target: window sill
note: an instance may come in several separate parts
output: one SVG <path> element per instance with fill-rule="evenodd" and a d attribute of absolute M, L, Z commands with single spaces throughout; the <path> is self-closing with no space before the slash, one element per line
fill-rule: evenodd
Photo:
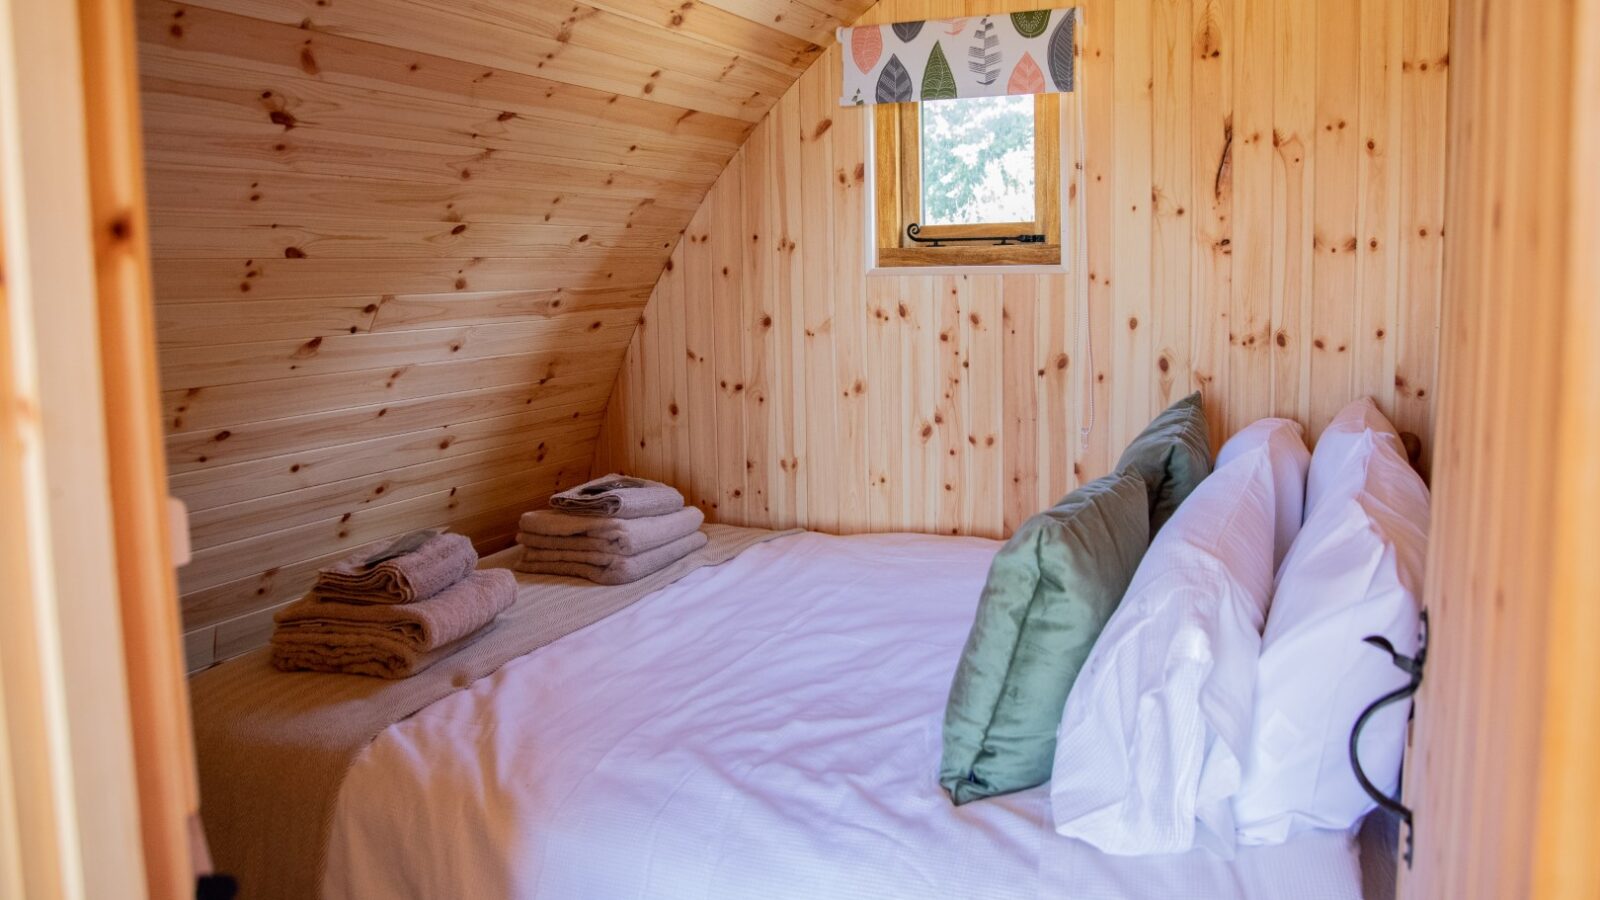
<path fill-rule="evenodd" d="M 977 267 L 994 271 L 1040 266 L 1061 267 L 1061 247 L 1055 243 L 1015 243 L 1009 247 L 912 247 L 880 247 L 877 251 L 877 269 L 948 269 L 952 267 Z"/>
<path fill-rule="evenodd" d="M 949 274 L 955 271 L 975 271 L 985 274 L 1033 274 L 1066 271 L 1061 262 L 1061 247 L 1054 244 L 968 247 L 951 246 L 941 247 L 877 248 L 875 264 L 867 274 Z"/>

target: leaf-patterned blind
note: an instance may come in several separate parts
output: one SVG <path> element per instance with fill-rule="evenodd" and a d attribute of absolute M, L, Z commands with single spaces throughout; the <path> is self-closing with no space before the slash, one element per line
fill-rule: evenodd
<path fill-rule="evenodd" d="M 942 20 L 932 20 L 840 28 L 837 35 L 844 50 L 842 106 L 989 96 L 1065 92 L 1074 90 L 1074 35 L 1079 16 L 1074 7 Z"/>

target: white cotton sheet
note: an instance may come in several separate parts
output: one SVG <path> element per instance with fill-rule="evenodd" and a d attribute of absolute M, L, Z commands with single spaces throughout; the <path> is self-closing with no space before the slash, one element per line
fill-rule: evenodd
<path fill-rule="evenodd" d="M 1052 832 L 1046 787 L 955 808 L 937 784 L 942 716 L 948 688 L 997 541 L 903 535 L 842 538 L 806 533 L 755 546 L 730 563 L 700 571 L 595 625 L 508 664 L 501 671 L 389 728 L 360 756 L 344 783 L 336 806 L 324 889 L 329 898 L 828 898 L 1060 898 L 1064 900 L 1207 898 L 1360 898 L 1360 874 L 1352 841 L 1343 833 L 1314 833 L 1279 847 L 1246 848 L 1230 863 L 1200 852 L 1177 857 L 1113 858 Z"/>

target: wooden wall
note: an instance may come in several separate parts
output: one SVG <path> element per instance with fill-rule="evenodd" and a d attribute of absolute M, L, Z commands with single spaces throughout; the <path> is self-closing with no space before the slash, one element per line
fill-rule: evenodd
<path fill-rule="evenodd" d="M 1081 480 L 1103 474 L 1122 447 L 1165 403 L 1203 388 L 1218 438 L 1262 415 L 1291 415 L 1316 430 L 1349 399 L 1371 394 L 1399 426 L 1431 440 L 1444 207 L 1448 0 L 1086 0 L 1081 42 L 1082 90 L 1064 99 L 1064 181 L 1078 181 L 1064 212 L 1071 272 L 1039 275 L 865 274 L 860 232 L 866 221 L 866 111 L 837 106 L 838 48 L 826 52 L 753 132 L 701 205 L 658 284 L 623 365 L 595 465 L 666 478 L 723 521 L 848 531 L 901 529 L 998 535 Z M 995 0 L 882 0 L 862 21 L 961 16 L 996 9 Z M 1092 310 L 1092 369 L 1078 340 L 1084 304 Z M 1096 419 L 1086 446 L 1078 445 L 1092 386 Z"/>
<path fill-rule="evenodd" d="M 1450 222 L 1461 224 L 1447 235 L 1446 310 L 1442 330 L 1433 526 L 1426 599 L 1432 627 L 1407 776 L 1406 799 L 1416 810 L 1416 868 L 1407 874 L 1403 896 L 1419 898 L 1575 900 L 1600 896 L 1600 657 L 1593 644 L 1600 631 L 1600 469 L 1594 465 L 1600 422 L 1600 180 L 1594 164 L 1600 145 L 1600 3 L 1514 4 L 1458 0 L 1453 24 L 1455 72 L 1450 104 Z"/>
<path fill-rule="evenodd" d="M 449 525 L 490 549 L 507 543 L 518 513 L 587 474 L 602 412 L 643 305 L 687 222 L 730 155 L 864 0 L 587 0 L 581 3 L 421 0 L 139 0 L 141 76 L 167 449 L 173 491 L 190 505 L 195 553 L 180 581 L 191 659 L 201 663 L 259 641 L 271 607 L 299 595 L 316 567 L 369 543 L 422 526 Z"/>

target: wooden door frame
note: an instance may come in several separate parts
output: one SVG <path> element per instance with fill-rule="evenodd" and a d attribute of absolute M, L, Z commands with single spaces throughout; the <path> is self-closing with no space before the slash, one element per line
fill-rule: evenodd
<path fill-rule="evenodd" d="M 1415 740 L 1406 770 L 1406 800 L 1416 811 L 1414 870 L 1402 871 L 1401 895 L 1408 898 L 1586 900 L 1600 894 L 1600 655 L 1593 646 L 1600 629 L 1600 470 L 1593 457 L 1600 440 L 1600 183 L 1594 164 L 1600 144 L 1600 0 L 1528 5 L 1456 0 L 1452 13 L 1449 181 L 1433 520 L 1426 591 L 1430 628 L 1427 670 L 1417 699 Z"/>
<path fill-rule="evenodd" d="M 0 489 L 19 500 L 0 507 L 0 893 L 34 898 L 181 897 L 194 895 L 188 824 L 197 803 L 177 607 L 168 538 L 139 133 L 133 14 L 129 0 L 0 0 L 0 219 L 5 277 L 0 295 Z"/>
<path fill-rule="evenodd" d="M 1600 468 L 1594 461 L 1600 442 L 1600 294 L 1600 173 L 1595 164 L 1600 151 L 1600 0 L 1577 0 L 1570 32 L 1576 36 L 1571 77 L 1569 159 L 1573 161 L 1566 224 L 1569 249 L 1563 323 L 1562 391 L 1558 406 L 1558 463 L 1550 474 L 1561 486 L 1556 501 L 1556 526 L 1547 632 L 1539 794 L 1532 895 L 1541 898 L 1591 898 L 1600 896 L 1600 826 L 1595 822 L 1600 799 L 1600 657 L 1592 643 L 1600 631 L 1600 562 L 1594 553 L 1600 533 Z"/>

